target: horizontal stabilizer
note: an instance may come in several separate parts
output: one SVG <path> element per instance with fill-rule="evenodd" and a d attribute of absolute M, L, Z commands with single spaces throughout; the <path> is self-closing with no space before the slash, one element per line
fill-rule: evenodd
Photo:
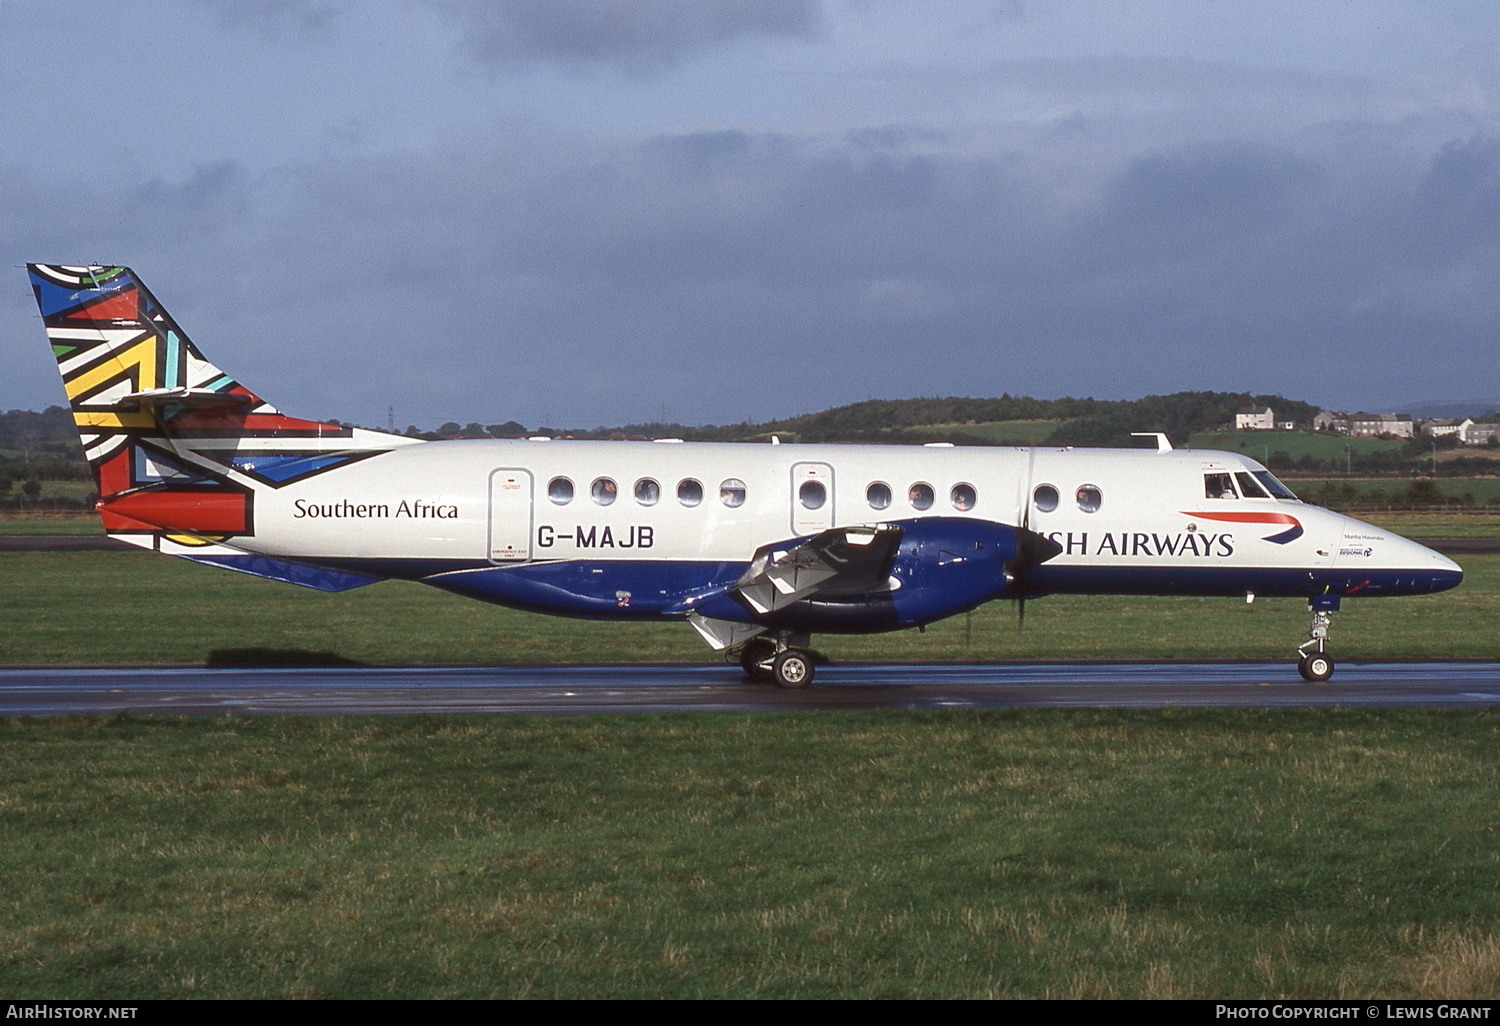
<path fill-rule="evenodd" d="M 121 406 L 137 402 L 143 405 L 156 406 L 171 405 L 188 409 L 205 409 L 252 406 L 258 402 L 257 397 L 241 392 L 224 392 L 203 388 L 177 387 L 147 389 L 126 394 L 117 401 L 116 405 Z"/>
<path fill-rule="evenodd" d="M 201 564 L 217 566 L 238 572 L 326 592 L 343 592 L 385 579 L 378 576 L 334 570 L 247 553 L 242 555 L 199 555 L 183 554 L 182 557 Z"/>

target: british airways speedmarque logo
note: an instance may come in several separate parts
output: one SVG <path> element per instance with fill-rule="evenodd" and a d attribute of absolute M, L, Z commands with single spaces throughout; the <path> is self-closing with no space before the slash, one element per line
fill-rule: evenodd
<path fill-rule="evenodd" d="M 1194 512 L 1180 511 L 1186 516 L 1222 522 L 1254 524 L 1281 525 L 1290 525 L 1288 529 L 1262 539 L 1278 544 L 1286 544 L 1302 536 L 1305 531 L 1298 520 L 1289 514 L 1270 512 L 1228 511 Z"/>

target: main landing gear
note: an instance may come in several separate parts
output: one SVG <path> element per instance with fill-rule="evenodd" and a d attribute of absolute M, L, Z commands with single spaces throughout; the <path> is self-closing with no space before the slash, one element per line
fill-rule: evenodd
<path fill-rule="evenodd" d="M 753 638 L 744 645 L 740 653 L 740 663 L 748 677 L 757 680 L 772 681 L 782 688 L 799 689 L 807 687 L 814 677 L 814 661 L 812 653 L 805 647 L 811 642 L 808 634 L 783 631 Z"/>
<path fill-rule="evenodd" d="M 1318 596 L 1309 601 L 1309 608 L 1314 616 L 1303 643 L 1297 647 L 1299 652 L 1298 670 L 1303 679 L 1311 683 L 1319 683 L 1330 679 L 1335 667 L 1334 659 L 1326 652 L 1328 635 L 1332 612 L 1338 609 L 1338 597 Z"/>

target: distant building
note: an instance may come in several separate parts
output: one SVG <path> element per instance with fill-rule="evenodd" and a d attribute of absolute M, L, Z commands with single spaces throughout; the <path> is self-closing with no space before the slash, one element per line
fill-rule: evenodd
<path fill-rule="evenodd" d="M 1273 410 L 1268 407 L 1245 407 L 1236 412 L 1235 430 L 1271 430 L 1275 428 L 1276 424 Z"/>
<path fill-rule="evenodd" d="M 1460 432 L 1460 438 L 1464 445 L 1486 445 L 1491 443 L 1497 438 L 1497 430 L 1500 426 L 1494 423 L 1479 423 L 1469 422 L 1466 430 Z"/>
<path fill-rule="evenodd" d="M 1423 432 L 1433 438 L 1438 438 L 1452 436 L 1458 436 L 1461 440 L 1466 431 L 1475 424 L 1470 418 L 1436 418 L 1428 420 L 1423 423 Z"/>
<path fill-rule="evenodd" d="M 1410 415 L 1393 413 L 1375 414 L 1360 412 L 1350 415 L 1348 422 L 1348 434 L 1353 437 L 1376 437 L 1387 436 L 1401 438 L 1410 438 L 1414 436 L 1414 424 Z"/>
<path fill-rule="evenodd" d="M 1350 415 L 1345 411 L 1336 411 L 1320 410 L 1313 420 L 1314 431 L 1348 434 Z"/>

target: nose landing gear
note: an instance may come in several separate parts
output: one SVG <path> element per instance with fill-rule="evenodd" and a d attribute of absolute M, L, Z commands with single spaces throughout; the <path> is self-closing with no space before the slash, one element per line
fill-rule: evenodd
<path fill-rule="evenodd" d="M 1297 647 L 1299 652 L 1298 670 L 1304 680 L 1311 683 L 1317 683 L 1329 680 L 1336 665 L 1326 650 L 1332 612 L 1338 609 L 1339 601 L 1337 596 L 1316 596 L 1309 601 L 1309 609 L 1313 614 L 1313 619 L 1303 643 Z"/>

